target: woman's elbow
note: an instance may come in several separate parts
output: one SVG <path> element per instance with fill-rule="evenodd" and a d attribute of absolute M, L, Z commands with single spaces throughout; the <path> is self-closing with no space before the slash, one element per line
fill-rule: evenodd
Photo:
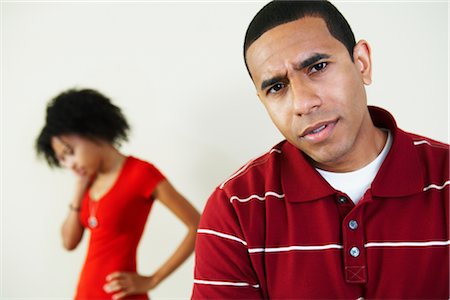
<path fill-rule="evenodd" d="M 191 220 L 191 221 L 187 227 L 188 227 L 189 232 L 193 232 L 196 233 L 199 225 L 200 219 L 200 215 L 199 215 L 195 217 Z"/>
<path fill-rule="evenodd" d="M 80 244 L 81 239 L 82 235 L 80 236 L 64 236 L 63 234 L 62 238 L 62 242 L 64 249 L 68 250 L 66 251 L 71 251 L 77 248 L 78 244 Z"/>
<path fill-rule="evenodd" d="M 68 239 L 64 239 L 63 237 L 62 245 L 63 243 L 63 248 L 68 251 L 72 251 L 72 250 L 76 249 L 79 243 L 79 241 Z"/>

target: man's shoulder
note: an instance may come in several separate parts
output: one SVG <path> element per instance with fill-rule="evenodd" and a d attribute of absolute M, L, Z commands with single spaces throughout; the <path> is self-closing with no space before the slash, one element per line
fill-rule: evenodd
<path fill-rule="evenodd" d="M 219 185 L 211 195 L 206 204 L 203 214 L 201 226 L 205 227 L 224 228 L 231 225 L 230 218 L 234 218 L 240 216 L 247 216 L 253 214 L 262 214 L 268 197 L 280 199 L 284 198 L 281 181 L 280 167 L 284 152 L 291 150 L 291 145 L 286 141 L 282 141 L 261 155 L 251 160 L 240 168 Z M 246 217 L 242 217 L 241 221 L 245 223 L 250 219 Z M 229 233 L 237 231 L 229 229 L 222 231 Z"/>
<path fill-rule="evenodd" d="M 404 132 L 412 141 L 413 147 L 419 162 L 420 169 L 424 178 L 425 184 L 431 183 L 440 185 L 448 182 L 449 170 L 449 145 L 445 143 L 414 133 Z"/>
<path fill-rule="evenodd" d="M 431 151 L 444 152 L 448 152 L 449 150 L 449 145 L 445 143 L 435 140 L 431 138 L 427 137 L 417 134 L 409 132 L 403 132 L 407 135 L 413 140 L 413 144 L 416 146 L 421 146 L 421 145 L 425 146 L 421 148 L 419 147 L 417 148 L 419 149 Z"/>
<path fill-rule="evenodd" d="M 431 138 L 417 134 L 408 132 L 404 132 L 412 141 L 414 148 L 422 162 L 426 164 L 432 164 L 437 163 L 441 164 L 448 160 L 449 156 L 449 145 Z"/>
<path fill-rule="evenodd" d="M 276 181 L 278 176 L 277 175 L 279 169 L 279 165 L 282 157 L 282 148 L 288 142 L 285 140 L 274 146 L 263 154 L 249 161 L 235 172 L 219 185 L 218 189 L 225 191 L 225 193 L 230 193 L 250 191 L 257 192 L 258 189 L 262 189 L 272 181 Z"/>

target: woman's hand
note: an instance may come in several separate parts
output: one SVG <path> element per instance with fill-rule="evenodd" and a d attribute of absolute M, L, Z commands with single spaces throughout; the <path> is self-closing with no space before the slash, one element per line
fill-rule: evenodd
<path fill-rule="evenodd" d="M 93 179 L 88 176 L 84 175 L 80 176 L 81 175 L 76 175 L 76 191 L 78 191 L 82 193 L 84 193 L 90 184 L 92 180 Z"/>
<path fill-rule="evenodd" d="M 84 231 L 84 227 L 80 224 L 79 214 L 81 207 L 83 197 L 91 182 L 91 178 L 87 176 L 77 176 L 76 178 L 74 195 L 72 200 L 69 205 L 69 212 L 66 218 L 63 223 L 61 230 L 61 234 L 64 248 L 70 251 L 76 248 L 79 244 L 82 238 Z"/>
<path fill-rule="evenodd" d="M 111 299 L 121 299 L 129 295 L 140 294 L 146 294 L 150 290 L 154 288 L 159 283 L 155 277 L 156 276 L 142 276 L 136 273 L 130 272 L 116 272 L 109 274 L 106 278 L 107 283 L 103 287 L 107 293 L 114 293 Z"/>

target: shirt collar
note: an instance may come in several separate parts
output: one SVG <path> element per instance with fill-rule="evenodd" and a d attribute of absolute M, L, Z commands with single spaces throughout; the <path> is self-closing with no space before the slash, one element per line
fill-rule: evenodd
<path fill-rule="evenodd" d="M 369 106 L 369 111 L 374 124 L 376 127 L 389 129 L 393 136 L 393 144 L 386 158 L 380 168 L 371 186 L 373 196 L 380 197 L 401 197 L 421 192 L 424 185 L 420 161 L 411 137 L 397 127 L 395 120 L 389 112 L 377 107 Z M 303 202 L 315 200 L 329 196 L 337 193 L 315 169 L 310 163 L 308 157 L 297 148 L 288 142 L 285 142 L 281 149 L 282 153 L 281 164 L 281 180 L 286 199 L 288 202 Z"/>
<path fill-rule="evenodd" d="M 393 134 L 393 143 L 390 151 L 388 154 L 372 184 L 372 195 L 380 197 L 401 197 L 421 192 L 424 186 L 424 179 L 422 165 L 413 141 L 410 135 L 398 128 L 396 123 L 392 115 L 383 109 L 376 107 L 368 107 L 375 126 L 389 129 Z"/>

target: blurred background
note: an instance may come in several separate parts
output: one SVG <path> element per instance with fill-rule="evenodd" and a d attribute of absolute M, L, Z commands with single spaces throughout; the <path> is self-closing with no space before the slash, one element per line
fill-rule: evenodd
<path fill-rule="evenodd" d="M 266 2 L 234 1 L 158 1 L 1 1 L 1 252 L 0 295 L 1 299 L 72 299 L 86 251 L 87 234 L 79 247 L 73 252 L 63 250 L 60 239 L 60 225 L 66 215 L 74 186 L 74 177 L 69 171 L 49 170 L 45 163 L 37 159 L 34 150 L 34 141 L 44 123 L 45 108 L 48 101 L 61 91 L 73 87 L 98 89 L 122 108 L 132 126 L 130 142 L 122 147 L 123 152 L 151 161 L 167 176 L 179 191 L 201 211 L 214 188 L 250 159 L 263 153 L 282 138 L 267 115 L 246 72 L 242 56 L 242 46 L 246 27 L 256 13 Z M 448 93 L 448 2 L 366 1 L 335 1 L 336 5 L 348 20 L 357 39 L 366 39 L 372 47 L 373 63 L 373 84 L 368 87 L 369 103 L 386 108 L 392 112 L 401 128 L 445 142 L 449 142 Z M 151 274 L 172 252 L 185 234 L 185 228 L 165 207 L 156 202 L 150 215 L 138 253 L 138 270 L 143 274 Z M 153 299 L 186 299 L 191 295 L 194 261 L 193 256 L 150 294 Z"/>

